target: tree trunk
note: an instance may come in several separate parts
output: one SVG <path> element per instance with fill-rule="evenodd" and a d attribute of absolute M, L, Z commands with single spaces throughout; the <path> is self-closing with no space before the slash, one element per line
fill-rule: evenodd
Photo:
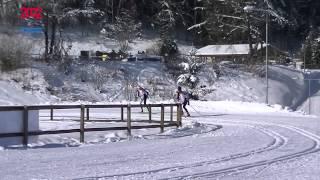
<path fill-rule="evenodd" d="M 3 11 L 4 9 L 3 5 L 4 7 L 3 0 L 0 0 L 0 24 L 4 23 L 3 22 L 3 16 L 4 12 Z"/>
<path fill-rule="evenodd" d="M 114 0 L 112 0 L 112 24 L 114 24 Z"/>
<path fill-rule="evenodd" d="M 51 26 L 51 36 L 50 49 L 49 54 L 53 54 L 53 52 L 55 44 L 55 40 L 56 28 L 57 20 L 55 16 L 53 16 Z"/>
<path fill-rule="evenodd" d="M 249 57 L 248 62 L 251 63 L 253 52 L 252 40 L 251 31 L 250 17 L 248 13 L 247 14 L 247 22 L 248 34 L 249 50 Z"/>
<path fill-rule="evenodd" d="M 122 1 L 123 0 L 119 0 L 118 6 L 117 15 L 118 17 L 120 14 L 121 7 Z"/>
<path fill-rule="evenodd" d="M 48 25 L 49 27 L 49 21 L 48 14 L 45 15 L 44 25 L 44 29 L 45 43 L 45 60 L 47 60 L 49 45 L 48 28 L 49 30 Z"/>

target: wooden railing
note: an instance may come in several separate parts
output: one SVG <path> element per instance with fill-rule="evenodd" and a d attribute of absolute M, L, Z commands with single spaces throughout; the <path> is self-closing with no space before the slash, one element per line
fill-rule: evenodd
<path fill-rule="evenodd" d="M 101 131 L 120 130 L 127 130 L 129 136 L 131 136 L 131 130 L 134 129 L 156 128 L 160 128 L 160 133 L 164 132 L 164 127 L 176 126 L 178 127 L 182 125 L 182 120 L 181 115 L 182 109 L 181 104 L 152 104 L 144 105 L 141 107 L 148 107 L 149 111 L 148 118 L 148 123 L 157 122 L 161 123 L 158 125 L 150 125 L 136 126 L 132 126 L 131 123 L 132 108 L 140 108 L 142 105 L 136 104 L 119 104 L 113 105 L 106 105 L 50 105 L 28 106 L 0 106 L 0 111 L 22 111 L 23 128 L 21 132 L 11 133 L 0 133 L 0 138 L 23 136 L 23 144 L 27 146 L 29 136 L 54 134 L 71 133 L 80 132 L 80 142 L 84 142 L 85 132 Z M 54 120 L 54 111 L 59 109 L 80 109 L 80 125 L 79 129 L 52 130 L 40 131 L 29 131 L 28 123 L 29 121 L 28 116 L 29 110 L 50 110 L 50 120 Z M 85 128 L 85 120 L 90 122 L 90 109 L 97 109 L 106 108 L 108 109 L 113 108 L 120 108 L 121 112 L 120 121 L 125 123 L 124 114 L 124 109 L 127 109 L 127 127 L 113 127 Z M 161 107 L 160 116 L 160 121 L 156 121 L 152 120 L 152 108 Z M 165 122 L 164 117 L 165 111 L 165 107 L 170 107 L 170 121 Z M 173 110 L 174 106 L 177 108 L 176 113 L 176 119 L 174 122 L 173 117 L 174 112 Z M 1 120 L 0 123 L 1 126 Z"/>

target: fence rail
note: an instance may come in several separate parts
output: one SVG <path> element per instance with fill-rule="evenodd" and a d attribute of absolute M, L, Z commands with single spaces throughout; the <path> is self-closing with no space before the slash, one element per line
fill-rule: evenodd
<path fill-rule="evenodd" d="M 85 132 L 107 131 L 116 130 L 127 130 L 129 136 L 131 136 L 131 130 L 134 129 L 159 128 L 161 133 L 163 132 L 165 127 L 169 127 L 176 126 L 178 127 L 182 125 L 182 121 L 181 114 L 182 109 L 181 104 L 150 104 L 146 105 L 132 104 L 109 104 L 107 105 L 50 105 L 28 106 L 0 106 L 0 112 L 7 111 L 5 112 L 16 111 L 22 111 L 23 127 L 22 132 L 10 133 L 0 133 L 0 138 L 17 137 L 21 137 L 22 135 L 24 145 L 27 145 L 29 136 L 42 135 L 56 134 L 73 133 L 80 133 L 80 142 L 84 142 Z M 59 109 L 80 109 L 80 125 L 79 129 L 50 130 L 42 131 L 29 131 L 28 122 L 29 122 L 28 115 L 29 110 L 50 110 L 50 120 L 54 120 L 54 111 Z M 98 109 L 100 108 L 117 108 L 121 109 L 121 116 L 120 122 L 125 122 L 124 117 L 124 109 L 127 108 L 127 126 L 119 127 L 109 127 L 89 128 L 85 128 L 85 122 L 90 120 L 90 109 Z M 132 119 L 131 118 L 132 113 L 131 108 L 146 107 L 149 109 L 148 120 L 141 121 L 150 123 L 155 122 L 160 122 L 159 125 L 149 125 L 131 126 Z M 160 117 L 160 121 L 156 121 L 152 120 L 152 108 L 161 107 Z M 170 121 L 164 121 L 165 107 L 170 107 Z M 173 117 L 174 112 L 173 110 L 174 106 L 177 108 L 176 115 L 177 119 L 174 122 Z"/>

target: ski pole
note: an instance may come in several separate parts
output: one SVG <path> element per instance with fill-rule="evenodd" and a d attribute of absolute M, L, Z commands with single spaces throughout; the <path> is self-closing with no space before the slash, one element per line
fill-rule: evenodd
<path fill-rule="evenodd" d="M 194 111 L 200 115 L 203 115 L 198 111 L 193 107 L 193 106 L 189 105 Z"/>

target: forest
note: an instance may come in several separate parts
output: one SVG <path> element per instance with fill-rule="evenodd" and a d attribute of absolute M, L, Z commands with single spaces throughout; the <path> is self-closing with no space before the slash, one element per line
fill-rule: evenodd
<path fill-rule="evenodd" d="M 230 44 L 249 43 L 253 54 L 254 53 L 256 45 L 265 41 L 266 27 L 266 21 L 269 25 L 269 31 L 271 44 L 288 53 L 292 56 L 307 58 L 311 67 L 318 67 L 320 56 L 318 50 L 320 46 L 318 40 L 319 34 L 320 16 L 319 12 L 320 2 L 316 0 L 162 0 L 158 1 L 148 0 L 49 0 L 45 1 L 39 0 L 0 0 L 0 23 L 2 31 L 8 27 L 20 26 L 21 20 L 17 12 L 21 6 L 30 7 L 39 7 L 43 8 L 41 22 L 38 22 L 42 28 L 46 46 L 45 51 L 46 56 L 52 55 L 59 45 L 58 40 L 60 34 L 69 30 L 79 29 L 85 34 L 103 34 L 107 37 L 126 42 L 149 33 L 156 35 L 161 39 L 161 54 L 175 53 L 175 39 L 181 39 L 190 42 L 199 47 L 209 44 Z M 245 7 L 252 7 L 252 11 L 247 11 Z"/>

